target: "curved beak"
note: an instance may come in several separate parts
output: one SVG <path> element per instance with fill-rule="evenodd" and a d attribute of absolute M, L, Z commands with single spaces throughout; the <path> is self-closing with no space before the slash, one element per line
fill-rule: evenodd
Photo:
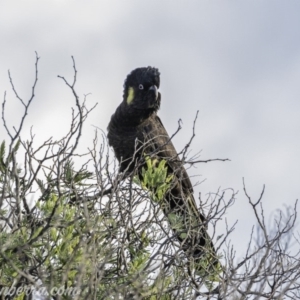
<path fill-rule="evenodd" d="M 155 97 L 157 100 L 158 96 L 158 89 L 156 85 L 152 85 L 149 89 L 149 91 L 154 91 Z"/>

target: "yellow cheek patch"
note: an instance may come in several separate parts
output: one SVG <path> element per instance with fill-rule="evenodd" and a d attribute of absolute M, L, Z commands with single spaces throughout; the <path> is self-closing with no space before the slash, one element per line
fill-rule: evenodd
<path fill-rule="evenodd" d="M 129 87 L 128 92 L 127 100 L 127 104 L 130 105 L 134 99 L 134 89 L 131 87 Z"/>

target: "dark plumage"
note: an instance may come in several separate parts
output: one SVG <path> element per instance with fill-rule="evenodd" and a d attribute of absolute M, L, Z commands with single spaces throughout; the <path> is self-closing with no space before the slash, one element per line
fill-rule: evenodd
<path fill-rule="evenodd" d="M 165 159 L 168 173 L 173 175 L 171 186 L 164 197 L 164 202 L 161 206 L 166 216 L 170 221 L 172 229 L 180 242 L 183 249 L 189 257 L 193 257 L 196 266 L 205 255 L 206 258 L 205 269 L 212 269 L 210 267 L 219 265 L 212 242 L 206 231 L 204 216 L 198 211 L 193 194 L 193 187 L 185 169 L 181 162 L 173 145 L 157 113 L 160 107 L 161 99 L 161 95 L 158 91 L 160 83 L 160 74 L 157 68 L 148 67 L 133 70 L 127 77 L 124 84 L 124 89 L 123 100 L 114 113 L 108 126 L 108 137 L 109 143 L 113 148 L 117 158 L 120 163 L 120 172 L 130 173 L 136 170 L 140 177 L 145 155 L 158 159 L 158 160 Z M 174 220 L 178 221 L 180 226 L 174 225 Z"/>

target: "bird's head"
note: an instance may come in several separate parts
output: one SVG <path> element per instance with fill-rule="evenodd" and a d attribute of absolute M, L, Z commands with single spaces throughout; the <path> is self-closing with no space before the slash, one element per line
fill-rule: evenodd
<path fill-rule="evenodd" d="M 160 105 L 161 96 L 158 90 L 160 83 L 160 74 L 157 68 L 150 67 L 141 67 L 143 68 L 138 68 L 132 71 L 127 77 L 124 84 L 124 88 L 123 101 L 125 105 L 129 106 L 132 110 L 139 111 L 142 113 L 151 113 L 156 111 L 159 109 Z"/>

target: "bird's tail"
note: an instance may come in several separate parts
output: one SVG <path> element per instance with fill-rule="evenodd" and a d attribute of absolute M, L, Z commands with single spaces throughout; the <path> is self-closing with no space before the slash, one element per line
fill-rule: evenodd
<path fill-rule="evenodd" d="M 166 164 L 166 160 L 152 160 L 146 156 L 146 165 L 139 174 L 140 178 L 140 184 L 147 189 L 151 191 L 151 198 L 159 204 L 168 220 L 172 229 L 187 257 L 189 262 L 190 269 L 195 270 L 197 275 L 210 281 L 217 281 L 222 270 L 221 266 L 211 239 L 207 232 L 207 222 L 204 217 L 199 211 L 192 193 L 188 187 L 183 187 L 183 181 L 177 176 L 171 175 Z"/>
<path fill-rule="evenodd" d="M 187 255 L 190 268 L 196 271 L 196 274 L 211 281 L 219 281 L 219 275 L 222 270 L 221 265 L 218 258 L 212 241 L 207 231 L 207 226 L 205 218 L 197 209 L 193 195 L 190 193 L 179 193 L 177 188 L 173 186 L 165 195 L 164 200 L 161 204 L 164 213 L 168 219 L 171 227 L 181 245 L 181 247 Z"/>

